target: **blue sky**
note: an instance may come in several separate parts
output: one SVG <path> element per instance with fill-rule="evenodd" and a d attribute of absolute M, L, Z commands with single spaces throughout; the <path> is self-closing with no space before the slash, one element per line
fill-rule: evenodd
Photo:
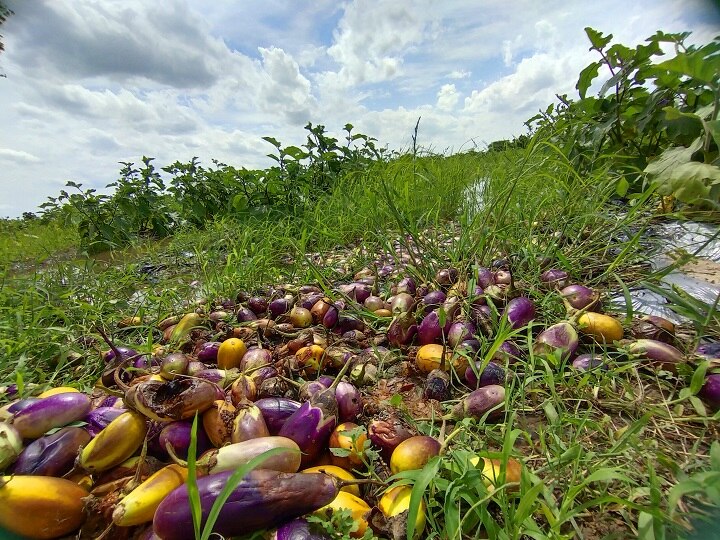
<path fill-rule="evenodd" d="M 323 124 L 337 136 L 347 122 L 392 149 L 408 148 L 417 118 L 421 117 L 419 142 L 426 147 L 449 152 L 475 147 L 525 132 L 523 122 L 553 101 L 556 93 L 574 95 L 578 72 L 594 58 L 582 28 L 590 26 L 632 46 L 658 31 L 693 31 L 692 42 L 703 43 L 720 33 L 720 11 L 712 0 L 503 1 L 417 0 L 291 1 L 171 0 L 144 2 L 139 0 L 7 0 L 15 13 L 0 29 L 7 49 L 0 57 L 0 136 L 0 216 L 18 216 L 57 194 L 68 179 L 100 189 L 116 179 L 122 161 L 138 162 L 143 155 L 155 157 L 158 166 L 197 157 L 208 166 L 213 158 L 240 167 L 267 167 L 270 148 L 260 137 L 270 135 L 287 144 L 303 143 L 305 123 Z"/>

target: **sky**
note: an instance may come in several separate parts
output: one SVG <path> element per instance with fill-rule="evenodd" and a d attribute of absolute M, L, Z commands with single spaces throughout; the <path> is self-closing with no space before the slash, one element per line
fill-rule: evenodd
<path fill-rule="evenodd" d="M 485 147 L 488 143 L 526 133 L 525 121 L 555 100 L 555 93 L 577 97 L 575 86 L 580 70 L 596 58 L 583 31 L 586 25 L 614 36 L 616 42 L 635 46 L 659 30 L 667 32 L 692 31 L 690 42 L 702 45 L 720 33 L 720 9 L 714 0 L 433 0 L 243 0 L 162 0 L 3 0 L 15 12 L 0 28 L 6 50 L 0 58 L 0 216 L 16 217 L 57 195 L 69 180 L 100 190 L 118 178 L 121 162 L 139 163 L 143 156 L 154 157 L 157 167 L 198 157 L 203 165 L 212 166 L 212 159 L 237 167 L 264 168 L 273 163 L 266 156 L 273 148 L 261 138 L 270 135 L 286 145 L 304 143 L 306 123 L 322 124 L 338 138 L 347 122 L 388 149 L 408 149 L 415 124 L 420 117 L 418 144 L 443 154 Z"/>

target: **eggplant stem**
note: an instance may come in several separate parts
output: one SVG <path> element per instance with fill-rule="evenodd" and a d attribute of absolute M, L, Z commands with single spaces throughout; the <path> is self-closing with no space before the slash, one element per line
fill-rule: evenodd
<path fill-rule="evenodd" d="M 147 450 L 149 430 L 143 441 L 143 443 L 140 456 L 139 457 L 135 474 L 131 480 L 127 483 L 123 489 L 124 493 L 129 493 L 138 486 L 141 482 L 142 472 L 142 468 L 145 462 L 147 454 Z"/>
<path fill-rule="evenodd" d="M 97 540 L 101 540 L 107 536 L 114 526 L 114 523 L 110 523 L 96 539 Z"/>
<path fill-rule="evenodd" d="M 342 378 L 349 369 L 351 363 L 349 358 L 338 373 L 334 381 L 328 388 L 329 389 L 335 390 Z"/>
<path fill-rule="evenodd" d="M 118 360 L 122 358 L 122 356 L 119 350 L 116 346 L 108 336 L 99 326 L 95 326 L 95 330 L 102 338 L 115 354 Z"/>

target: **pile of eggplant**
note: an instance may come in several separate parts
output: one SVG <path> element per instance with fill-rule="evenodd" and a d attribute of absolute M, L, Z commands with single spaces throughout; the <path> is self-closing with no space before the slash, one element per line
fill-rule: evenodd
<path fill-rule="evenodd" d="M 516 279 L 509 262 L 503 259 L 466 273 L 446 267 L 424 284 L 403 273 L 403 267 L 381 263 L 359 271 L 351 282 L 324 289 L 314 285 L 275 287 L 200 304 L 196 311 L 168 318 L 154 325 L 164 338 L 153 350 L 116 342 L 104 335 L 103 372 L 89 396 L 71 387 L 54 388 L 32 397 L 18 395 L 15 385 L 6 386 L 0 414 L 0 527 L 26 538 L 132 538 L 174 540 L 192 537 L 193 524 L 187 479 L 192 426 L 196 420 L 196 476 L 203 525 L 233 470 L 272 449 L 272 455 L 240 481 L 219 513 L 213 530 L 226 538 L 263 530 L 277 539 L 328 539 L 304 518 L 346 510 L 353 520 L 352 535 L 360 538 L 369 530 L 382 538 L 404 538 L 411 486 L 390 487 L 392 474 L 423 467 L 432 457 L 452 452 L 452 443 L 421 434 L 378 389 L 392 387 L 407 399 L 405 410 L 418 420 L 452 423 L 469 417 L 480 423 L 504 421 L 507 377 L 518 376 L 530 355 L 551 357 L 558 370 L 609 370 L 615 362 L 633 362 L 643 369 L 677 373 L 679 364 L 707 358 L 717 368 L 720 347 L 710 342 L 691 354 L 681 351 L 672 322 L 648 315 L 626 327 L 614 316 L 603 312 L 600 292 L 572 281 L 564 270 L 550 268 L 534 278 L 535 290 Z M 522 466 L 518 460 L 501 462 L 478 454 L 473 459 L 489 486 L 518 483 Z M 544 326 L 533 297 L 543 287 L 567 307 L 567 319 Z M 720 376 L 711 370 L 699 394 L 711 410 L 720 409 Z M 416 537 L 421 537 L 426 518 L 423 505 L 415 523 Z M 123 328 L 144 323 L 132 318 L 122 322 Z"/>

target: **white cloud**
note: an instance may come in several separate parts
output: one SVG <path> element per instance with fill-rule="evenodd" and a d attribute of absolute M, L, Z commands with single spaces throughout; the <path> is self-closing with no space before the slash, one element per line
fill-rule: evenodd
<path fill-rule="evenodd" d="M 35 163 L 41 160 L 36 156 L 24 151 L 20 151 L 7 148 L 0 148 L 0 160 L 8 162 L 12 162 L 21 164 L 30 163 Z"/>
<path fill-rule="evenodd" d="M 471 76 L 471 72 L 470 71 L 462 70 L 455 70 L 451 72 L 450 72 L 447 77 L 451 79 L 462 79 L 467 78 Z"/>
<path fill-rule="evenodd" d="M 438 92 L 437 97 L 437 107 L 445 112 L 453 109 L 459 100 L 460 97 L 454 84 L 444 84 Z"/>

